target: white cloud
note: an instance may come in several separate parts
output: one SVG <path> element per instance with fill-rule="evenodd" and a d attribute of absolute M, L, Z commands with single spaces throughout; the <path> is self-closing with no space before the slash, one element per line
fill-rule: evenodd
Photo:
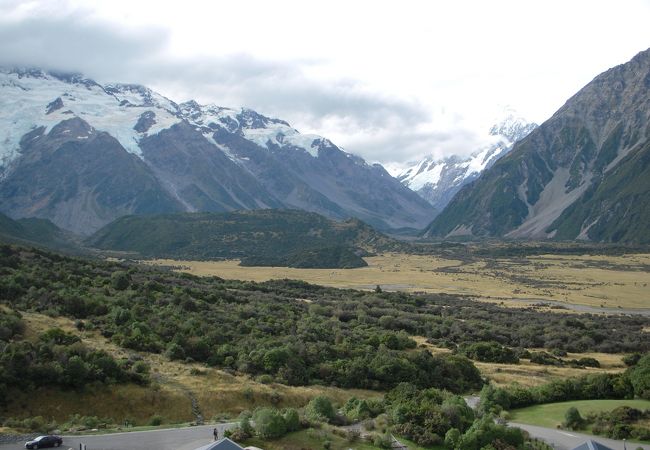
<path fill-rule="evenodd" d="M 341 146 L 372 161 L 403 161 L 427 154 L 444 156 L 455 153 L 466 154 L 480 146 L 500 104 L 510 104 L 531 120 L 541 122 L 595 75 L 611 66 L 624 62 L 648 45 L 645 21 L 650 5 L 642 0 L 629 0 L 624 8 L 614 8 L 606 1 L 545 2 L 495 1 L 424 2 L 413 0 L 398 2 L 374 0 L 311 2 L 285 0 L 236 2 L 98 0 L 32 1 L 0 0 L 0 63 L 78 71 L 100 80 L 144 83 L 179 102 L 190 98 L 230 106 L 244 105 L 287 120 L 302 131 L 325 135 Z"/>

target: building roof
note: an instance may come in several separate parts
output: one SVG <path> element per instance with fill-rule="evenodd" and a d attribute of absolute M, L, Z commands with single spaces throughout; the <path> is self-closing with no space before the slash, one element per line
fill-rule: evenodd
<path fill-rule="evenodd" d="M 592 440 L 589 440 L 584 443 L 573 449 L 574 450 L 613 450 L 611 448 Z"/>
<path fill-rule="evenodd" d="M 206 446 L 204 446 L 194 450 L 244 450 L 242 447 L 228 438 L 223 438 Z"/>

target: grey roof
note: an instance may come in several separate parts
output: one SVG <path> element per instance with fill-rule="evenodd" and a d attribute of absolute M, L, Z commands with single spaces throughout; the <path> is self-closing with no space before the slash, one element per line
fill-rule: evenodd
<path fill-rule="evenodd" d="M 244 450 L 242 447 L 228 438 L 224 438 L 205 446 L 201 447 L 195 450 Z"/>
<path fill-rule="evenodd" d="M 574 450 L 613 450 L 611 448 L 592 440 L 589 440 L 584 443 L 573 449 Z"/>

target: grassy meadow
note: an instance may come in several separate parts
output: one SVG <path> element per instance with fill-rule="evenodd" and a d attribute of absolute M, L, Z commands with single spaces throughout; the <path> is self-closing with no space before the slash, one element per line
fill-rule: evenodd
<path fill-rule="evenodd" d="M 543 255 L 489 259 L 475 259 L 461 260 L 430 256 L 389 253 L 365 258 L 369 267 L 350 269 L 295 269 L 280 267 L 242 267 L 237 260 L 215 261 L 182 261 L 159 259 L 146 262 L 155 265 L 172 267 L 176 270 L 203 276 L 218 276 L 222 278 L 261 281 L 273 279 L 298 279 L 321 285 L 342 288 L 371 289 L 378 285 L 387 290 L 438 292 L 476 296 L 485 300 L 502 302 L 507 306 L 521 305 L 521 300 L 550 301 L 589 306 L 599 308 L 650 308 L 649 286 L 650 280 L 650 254 L 634 254 L 618 256 L 584 255 Z"/>

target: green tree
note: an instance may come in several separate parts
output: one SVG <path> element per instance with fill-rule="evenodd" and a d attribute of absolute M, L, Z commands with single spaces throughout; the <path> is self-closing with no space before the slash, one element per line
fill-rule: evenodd
<path fill-rule="evenodd" d="M 283 417 L 285 422 L 286 428 L 288 432 L 296 431 L 300 429 L 300 418 L 298 413 L 296 409 L 292 408 L 287 408 L 284 412 Z"/>
<path fill-rule="evenodd" d="M 256 410 L 253 416 L 254 426 L 256 434 L 261 438 L 266 439 L 272 439 L 282 437 L 287 431 L 285 420 L 278 410 L 274 408 L 261 408 Z"/>
<path fill-rule="evenodd" d="M 310 401 L 306 408 L 306 415 L 310 420 L 328 422 L 333 418 L 335 414 L 334 409 L 331 402 L 328 397 L 322 396 L 317 396 Z"/>
<path fill-rule="evenodd" d="M 578 409 L 574 407 L 567 408 L 565 415 L 565 419 L 563 423 L 564 427 L 574 430 L 580 429 L 584 425 L 584 420 L 581 416 Z"/>
<path fill-rule="evenodd" d="M 450 428 L 445 435 L 445 446 L 450 449 L 457 449 L 460 441 L 461 435 L 460 431 L 456 428 Z"/>
<path fill-rule="evenodd" d="M 126 272 L 122 271 L 116 271 L 111 274 L 111 284 L 113 288 L 120 291 L 125 290 L 129 287 L 130 283 L 130 277 Z"/>
<path fill-rule="evenodd" d="M 648 353 L 638 360 L 637 364 L 628 370 L 629 378 L 634 389 L 634 393 L 640 397 L 646 399 L 650 399 L 650 353 Z"/>

